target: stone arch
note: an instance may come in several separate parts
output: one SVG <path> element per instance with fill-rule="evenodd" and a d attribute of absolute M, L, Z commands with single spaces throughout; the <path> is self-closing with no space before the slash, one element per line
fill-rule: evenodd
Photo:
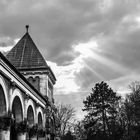
<path fill-rule="evenodd" d="M 28 100 L 26 111 L 27 115 L 27 121 L 29 124 L 29 126 L 31 126 L 35 124 L 36 122 L 36 113 L 34 104 L 32 100 L 30 100 L 32 99 Z"/>
<path fill-rule="evenodd" d="M 12 112 L 16 122 L 20 122 L 23 121 L 23 111 L 21 101 L 19 97 L 17 96 L 15 96 L 15 97 L 12 104 Z"/>
<path fill-rule="evenodd" d="M 28 76 L 28 80 L 31 84 L 33 80 L 33 77 L 31 75 L 29 78 Z"/>
<path fill-rule="evenodd" d="M 38 124 L 39 128 L 42 128 L 43 126 L 43 119 L 41 113 L 39 111 L 38 116 Z"/>
<path fill-rule="evenodd" d="M 6 102 L 5 98 L 4 91 L 1 85 L 0 86 L 0 116 L 2 116 L 6 114 Z"/>
<path fill-rule="evenodd" d="M 27 110 L 27 119 L 29 126 L 30 126 L 34 125 L 35 121 L 35 116 L 34 115 L 32 106 L 30 105 Z"/>
<path fill-rule="evenodd" d="M 44 121 L 43 113 L 41 108 L 39 107 L 37 110 L 37 119 L 38 125 L 41 129 L 43 127 Z"/>
<path fill-rule="evenodd" d="M 13 106 L 13 102 L 16 96 L 17 97 L 18 97 L 20 101 L 22 110 L 23 117 L 24 116 L 24 112 L 25 110 L 24 106 L 24 102 L 22 94 L 20 90 L 16 88 L 17 89 L 14 89 L 11 99 L 10 108 L 11 111 Z"/>
<path fill-rule="evenodd" d="M 37 80 L 40 80 L 40 77 L 39 76 L 35 76 L 36 81 Z"/>
<path fill-rule="evenodd" d="M 39 92 L 40 90 L 40 77 L 38 76 L 36 76 L 34 80 L 35 80 L 34 83 L 35 87 Z"/>
<path fill-rule="evenodd" d="M 6 85 L 5 81 L 1 75 L 0 78 L 0 97 L 1 95 L 0 100 L 0 105 L 1 103 L 0 107 L 1 106 L 0 112 L 0 116 L 4 115 L 7 111 L 8 113 L 8 105 L 9 107 L 8 97 Z"/>
<path fill-rule="evenodd" d="M 35 88 L 38 90 L 40 90 L 40 86 L 39 82 L 40 84 L 40 80 L 39 76 L 34 77 L 30 76 L 29 78 L 28 76 L 28 80 L 34 87 Z"/>

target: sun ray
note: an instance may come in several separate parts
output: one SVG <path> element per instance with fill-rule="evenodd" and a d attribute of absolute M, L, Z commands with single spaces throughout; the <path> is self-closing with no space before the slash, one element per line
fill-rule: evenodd
<path fill-rule="evenodd" d="M 92 58 L 104 65 L 105 65 L 111 69 L 117 72 L 124 74 L 128 73 L 131 71 L 129 69 L 122 65 L 117 63 L 117 62 L 114 61 L 105 57 L 104 55 L 104 57 L 100 55 L 95 53 L 94 51 L 93 54 Z"/>
<path fill-rule="evenodd" d="M 93 74 L 95 74 L 99 79 L 100 80 L 105 80 L 105 79 L 102 75 L 101 77 L 101 73 L 100 75 L 97 71 L 95 71 L 93 67 L 90 66 L 85 63 L 85 65 L 89 70 L 93 72 Z"/>
<path fill-rule="evenodd" d="M 79 59 L 90 58 L 88 59 L 93 59 L 93 61 L 95 60 L 100 63 L 106 66 L 114 71 L 118 72 L 122 74 L 125 74 L 130 72 L 130 70 L 124 66 L 110 59 L 106 57 L 99 54 L 100 52 L 101 50 L 102 52 L 101 48 L 99 48 L 98 44 L 95 40 L 93 41 L 93 40 L 86 43 L 81 43 L 77 45 L 73 46 L 73 47 L 75 51 L 80 53 L 80 57 L 82 57 Z M 96 74 L 98 75 L 97 72 Z"/>

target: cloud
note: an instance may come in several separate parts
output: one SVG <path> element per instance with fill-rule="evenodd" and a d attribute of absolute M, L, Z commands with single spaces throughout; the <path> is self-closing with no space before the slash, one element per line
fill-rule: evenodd
<path fill-rule="evenodd" d="M 56 62 L 60 64 L 67 63 L 71 61 L 76 57 L 73 51 L 72 46 L 75 42 L 80 42 L 84 41 L 85 42 L 94 36 L 97 36 L 102 33 L 107 33 L 116 28 L 116 24 L 118 24 L 120 19 L 127 13 L 131 13 L 132 9 L 134 8 L 136 4 L 135 2 L 125 1 L 120 0 L 116 2 L 115 0 L 112 1 L 108 0 L 107 1 L 103 0 L 85 0 L 87 1 L 81 0 L 72 1 L 70 0 L 52 0 L 44 1 L 46 0 L 39 1 L 31 0 L 30 2 L 26 0 L 24 2 L 20 0 L 16 0 L 10 1 L 1 1 L 2 8 L 0 16 L 1 22 L 0 29 L 1 31 L 0 36 L 8 36 L 13 39 L 18 38 L 24 33 L 23 28 L 26 24 L 30 24 L 31 26 L 30 32 L 33 38 L 43 54 L 45 58 Z"/>
<path fill-rule="evenodd" d="M 32 0 L 28 1 L 16 0 L 1 0 L 0 3 L 0 50 L 5 51 L 15 44 L 15 40 L 21 37 L 26 31 L 24 27 L 26 24 L 30 24 L 29 32 L 37 46 L 55 73 L 57 78 L 57 82 L 55 86 L 55 93 L 58 98 L 63 101 L 65 100 L 62 96 L 70 98 L 70 104 L 73 97 L 77 99 L 81 97 L 85 92 L 87 93 L 95 83 L 103 80 L 109 82 L 113 89 L 119 91 L 125 91 L 128 81 L 139 79 L 140 65 L 139 67 L 140 54 L 139 56 L 140 48 L 140 15 L 139 17 L 140 9 L 140 4 L 139 0 L 85 0 L 47 0 L 38 1 Z M 75 100 L 74 104 L 76 104 Z"/>
<path fill-rule="evenodd" d="M 105 0 L 91 2 L 90 0 L 86 2 L 84 1 L 75 1 L 77 2 L 66 1 L 63 3 L 67 8 L 66 13 L 71 14 L 71 18 L 66 20 L 66 22 L 71 20 L 69 28 L 62 27 L 65 28 L 65 36 L 63 39 L 65 39 L 66 45 L 62 45 L 62 48 L 54 47 L 54 55 L 50 54 L 53 57 L 57 51 L 58 55 L 52 59 L 59 65 L 63 64 L 67 64 L 65 67 L 69 68 L 69 73 L 72 72 L 72 77 L 70 78 L 68 74 L 61 76 L 62 81 L 66 81 L 63 83 L 71 83 L 63 79 L 71 80 L 73 87 L 79 87 L 76 89 L 88 91 L 95 83 L 102 80 L 107 81 L 115 79 L 125 75 L 129 74 L 132 70 L 139 71 L 139 67 L 137 59 L 139 59 L 139 35 L 139 22 L 137 12 L 140 10 L 137 5 L 138 1 L 117 1 L 103 1 Z M 72 27 L 73 37 L 67 36 L 70 32 L 69 31 Z M 70 44 L 65 38 L 68 37 L 68 39 L 72 39 Z M 91 48 L 87 48 L 90 43 L 92 44 Z M 61 5 L 57 6 L 62 10 L 63 9 Z M 77 66 L 78 71 L 74 71 L 76 66 Z M 96 46 L 93 44 L 90 42 L 95 42 Z M 79 24 L 73 24 L 73 20 L 74 23 L 78 22 Z M 68 11 L 70 7 L 72 12 Z M 78 21 L 76 17 L 78 13 Z M 61 90 L 65 88 L 61 86 Z M 56 32 L 60 33 L 57 29 Z M 86 12 L 86 10 L 89 6 L 89 8 Z M 66 27 L 69 25 L 65 24 Z M 64 41 L 61 40 L 60 43 Z M 77 29 L 81 29 L 80 31 Z M 94 48 L 97 49 L 92 50 Z M 65 71 L 64 69 L 61 71 Z"/>
<path fill-rule="evenodd" d="M 57 78 L 57 81 L 55 87 L 55 94 L 59 94 L 61 93 L 66 94 L 70 94 L 72 92 L 77 92 L 79 89 L 80 88 L 75 81 L 75 78 L 74 73 L 77 71 L 76 64 L 71 64 L 67 66 L 68 65 L 64 66 L 59 66 L 55 63 L 53 62 L 47 61 L 48 65 L 50 65 L 55 74 Z"/>

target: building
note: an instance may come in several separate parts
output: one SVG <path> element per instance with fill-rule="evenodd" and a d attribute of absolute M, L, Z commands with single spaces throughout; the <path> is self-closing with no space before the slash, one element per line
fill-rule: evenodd
<path fill-rule="evenodd" d="M 23 139 L 21 140 L 28 139 L 56 139 L 55 118 L 55 112 L 56 110 L 54 105 L 53 92 L 53 87 L 56 81 L 55 75 L 54 74 L 39 51 L 32 39 L 28 31 L 29 26 L 26 26 L 26 33 L 10 51 L 5 57 L 1 52 L 0 55 L 0 140 L 18 140 Z"/>

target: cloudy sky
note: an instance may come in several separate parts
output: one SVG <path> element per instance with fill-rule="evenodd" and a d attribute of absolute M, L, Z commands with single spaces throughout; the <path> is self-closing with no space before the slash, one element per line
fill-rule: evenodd
<path fill-rule="evenodd" d="M 0 0 L 0 51 L 5 52 L 12 48 L 15 44 L 25 33 L 25 25 L 27 24 L 31 25 L 29 31 L 31 36 L 48 63 L 53 70 L 57 78 L 57 82 L 55 86 L 55 96 L 56 102 L 60 102 L 70 104 L 76 108 L 77 112 L 77 118 L 81 118 L 83 114 L 81 110 L 84 107 L 82 102 L 90 92 L 95 83 L 103 80 L 107 82 L 114 90 L 123 95 L 128 92 L 128 84 L 136 80 L 140 80 L 140 0 L 39 0 Z"/>

